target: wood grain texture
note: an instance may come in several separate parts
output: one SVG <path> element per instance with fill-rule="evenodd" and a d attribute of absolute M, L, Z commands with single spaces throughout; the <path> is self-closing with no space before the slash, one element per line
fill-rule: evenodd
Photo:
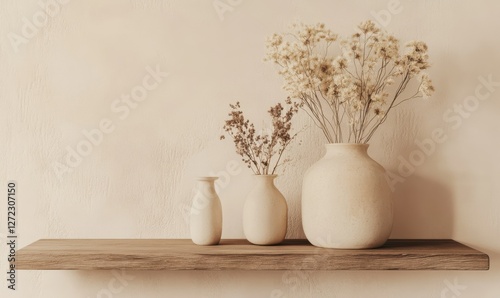
<path fill-rule="evenodd" d="M 305 240 L 286 240 L 283 244 L 275 246 L 255 246 L 243 239 L 223 240 L 219 246 L 197 246 L 188 239 L 42 239 L 18 251 L 16 268 L 22 270 L 109 270 L 113 269 L 136 270 L 489 270 L 489 256 L 483 253 L 452 240 L 389 240 L 382 248 L 363 250 L 337 250 L 314 247 Z"/>

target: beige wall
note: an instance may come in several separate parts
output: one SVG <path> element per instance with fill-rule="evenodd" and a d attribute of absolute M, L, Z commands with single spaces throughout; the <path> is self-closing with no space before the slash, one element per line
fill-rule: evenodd
<path fill-rule="evenodd" d="M 393 171 L 419 149 L 415 142 L 429 139 L 435 129 L 442 129 L 447 136 L 397 188 L 396 221 L 392 238 L 453 238 L 491 254 L 491 270 L 487 272 L 158 272 L 130 272 L 112 297 L 500 297 L 500 259 L 500 160 L 497 153 L 500 142 L 500 106 L 498 86 L 492 86 L 487 99 L 477 102 L 473 99 L 482 77 L 500 81 L 499 1 L 406 1 L 396 4 L 386 0 L 368 1 L 254 1 L 246 0 L 170 1 L 138 0 L 88 1 L 66 0 L 44 24 L 37 1 L 0 1 L 0 108 L 2 112 L 0 176 L 2 183 L 15 178 L 19 183 L 19 244 L 24 246 L 40 238 L 188 238 L 189 234 L 183 211 L 190 203 L 194 176 L 213 172 L 230 177 L 221 181 L 219 192 L 224 206 L 224 237 L 243 237 L 241 222 L 243 195 L 251 186 L 251 175 L 245 168 L 234 169 L 234 162 L 239 162 L 230 142 L 217 140 L 229 103 L 239 99 L 256 123 L 265 124 L 262 112 L 286 94 L 281 90 L 282 82 L 272 65 L 263 62 L 265 37 L 284 30 L 294 21 L 323 22 L 341 34 L 350 34 L 356 24 L 384 10 L 381 24 L 403 40 L 420 39 L 428 42 L 433 66 L 430 73 L 438 90 L 431 100 L 416 100 L 400 109 L 372 141 L 370 151 L 372 156 Z M 0 292 L 1 297 L 107 297 L 112 291 L 107 285 L 117 277 L 110 272 L 33 272 L 19 273 L 17 296 L 7 291 L 3 280 Z M 300 136 L 305 142 L 290 151 L 295 160 L 277 181 L 290 205 L 290 229 L 287 237 L 303 237 L 300 221 L 300 184 L 304 171 L 322 155 L 323 138 L 316 130 L 308 130 Z M 80 160 L 70 160 L 70 172 L 56 173 L 53 165 L 66 163 L 68 148 L 92 151 Z M 95 130 L 103 120 L 103 138 L 87 148 L 82 130 Z M 22 38 L 23 19 L 38 22 L 39 28 Z M 453 111 L 454 105 L 466 102 L 471 112 L 460 114 Z M 6 246 L 1 245 L 0 272 L 6 271 Z M 120 97 L 132 93 L 142 102 L 132 101 L 130 109 Z M 218 15 L 214 4 L 226 3 L 232 9 Z M 5 231 L 5 206 L 1 205 L 1 233 Z M 150 78 L 148 67 L 168 74 Z M 298 125 L 309 124 L 308 118 L 301 116 Z"/>

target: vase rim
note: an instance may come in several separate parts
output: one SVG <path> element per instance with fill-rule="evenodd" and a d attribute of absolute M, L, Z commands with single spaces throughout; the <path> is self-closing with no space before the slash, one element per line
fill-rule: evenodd
<path fill-rule="evenodd" d="M 366 143 L 361 144 L 363 143 L 328 143 L 324 145 L 327 147 L 339 146 L 343 146 L 362 147 L 367 147 L 370 145 Z"/>
<path fill-rule="evenodd" d="M 275 174 L 255 174 L 252 176 L 259 177 L 270 177 L 275 178 L 279 175 Z"/>
<path fill-rule="evenodd" d="M 201 181 L 214 181 L 220 178 L 216 176 L 198 176 L 196 179 L 196 180 Z"/>

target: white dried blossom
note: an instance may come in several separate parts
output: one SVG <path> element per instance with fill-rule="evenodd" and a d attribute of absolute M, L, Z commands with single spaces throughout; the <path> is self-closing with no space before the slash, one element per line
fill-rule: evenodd
<path fill-rule="evenodd" d="M 284 78 L 284 88 L 295 101 L 298 106 L 302 107 L 322 130 L 329 142 L 346 142 L 367 143 L 375 131 L 384 121 L 392 108 L 407 100 L 417 97 L 430 96 L 434 89 L 428 76 L 421 73 L 430 67 L 427 44 L 420 41 L 412 41 L 406 44 L 406 53 L 400 53 L 399 40 L 378 27 L 375 23 L 369 20 L 361 23 L 355 33 L 346 38 L 340 38 L 321 23 L 313 25 L 300 24 L 292 26 L 294 34 L 274 34 L 267 42 L 267 59 L 280 66 L 279 74 Z M 417 76 L 421 83 L 416 93 L 408 98 L 402 95 L 411 80 Z M 329 52 L 336 48 L 341 48 L 336 56 Z M 391 95 L 385 89 L 393 85 Z M 345 127 L 343 121 L 349 128 L 347 133 L 342 131 Z M 332 46 L 336 42 L 338 47 Z"/>
<path fill-rule="evenodd" d="M 431 80 L 430 79 L 426 73 L 422 73 L 420 77 L 420 81 L 421 83 L 419 89 L 420 92 L 422 93 L 423 97 L 429 97 L 433 94 L 434 90 L 435 90 Z"/>

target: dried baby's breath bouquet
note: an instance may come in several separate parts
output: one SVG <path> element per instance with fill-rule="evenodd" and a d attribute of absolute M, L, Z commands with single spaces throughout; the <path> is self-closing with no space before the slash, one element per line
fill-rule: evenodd
<path fill-rule="evenodd" d="M 270 175 L 275 174 L 277 167 L 290 160 L 286 159 L 282 159 L 284 151 L 291 142 L 298 134 L 291 134 L 291 130 L 292 126 L 291 121 L 293 117 L 298 111 L 298 104 L 290 102 L 292 101 L 287 99 L 287 110 L 279 103 L 269 109 L 268 112 L 272 119 L 272 130 L 261 130 L 259 134 L 255 129 L 255 125 L 245 118 L 241 109 L 240 103 L 230 104 L 231 112 L 227 115 L 231 118 L 225 121 L 224 129 L 227 134 L 232 137 L 236 148 L 236 152 L 241 155 L 242 159 L 253 172 L 258 175 Z M 219 138 L 225 139 L 224 134 Z"/>
<path fill-rule="evenodd" d="M 390 111 L 400 104 L 413 98 L 430 96 L 434 90 L 431 80 L 423 71 L 429 67 L 427 45 L 420 41 L 413 41 L 406 44 L 406 51 L 401 54 L 398 39 L 377 27 L 371 20 L 360 24 L 356 33 L 345 39 L 340 38 L 321 23 L 313 26 L 305 25 L 294 25 L 295 34 L 274 34 L 267 43 L 268 52 L 266 60 L 272 61 L 281 67 L 280 72 L 285 81 L 285 89 L 298 105 L 307 112 L 324 134 L 329 143 L 351 142 L 356 143 L 367 143 L 381 124 L 385 122 Z M 418 78 L 418 87 L 408 92 L 404 92 L 414 78 Z M 330 55 L 336 43 L 339 49 L 336 56 Z"/>

